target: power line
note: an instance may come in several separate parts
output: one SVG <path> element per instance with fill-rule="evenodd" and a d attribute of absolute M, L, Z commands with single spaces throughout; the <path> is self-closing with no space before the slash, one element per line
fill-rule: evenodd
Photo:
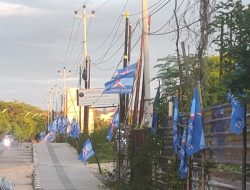
<path fill-rule="evenodd" d="M 147 10 L 148 11 L 149 10 L 158 4 L 162 1 L 164 0 L 160 0 L 154 4 L 147 9 L 146 10 L 135 13 L 134 13 L 130 15 L 131 17 L 135 16 L 140 15 Z"/>
<path fill-rule="evenodd" d="M 149 35 L 164 35 L 172 33 L 178 31 L 176 29 L 168 32 L 160 33 L 146 33 Z M 179 28 L 179 30 L 181 30 L 190 26 L 200 21 L 200 19 L 197 20 L 191 23 Z"/>
<path fill-rule="evenodd" d="M 92 52 L 98 51 L 101 47 L 103 47 L 109 38 L 112 34 L 114 30 L 118 24 L 120 21 L 121 23 L 122 16 L 123 18 L 123 13 L 127 5 L 128 1 L 129 0 L 127 0 L 124 6 L 123 7 L 122 11 L 121 12 L 121 13 L 116 21 L 115 25 L 113 26 L 110 32 L 103 42 L 98 47 L 91 51 Z"/>
<path fill-rule="evenodd" d="M 110 0 L 106 0 L 104 3 L 94 10 L 97 11 L 98 11 L 104 7 Z"/>
<path fill-rule="evenodd" d="M 71 49 L 70 53 L 66 62 L 67 65 L 69 61 L 72 54 L 74 47 L 75 49 L 75 44 L 77 39 L 80 26 L 81 22 L 81 20 L 80 20 L 78 25 L 75 37 L 72 48 Z"/>
<path fill-rule="evenodd" d="M 124 41 L 119 48 L 108 58 L 107 59 L 100 62 L 95 63 L 93 64 L 98 65 L 104 63 L 105 63 L 115 56 L 123 46 L 125 43 Z M 139 20 L 138 20 L 131 34 L 131 38 L 133 36 L 135 31 L 139 24 Z M 123 32 L 122 33 L 123 35 Z"/>
<path fill-rule="evenodd" d="M 63 61 L 61 65 L 61 69 L 64 65 L 66 60 L 66 58 L 68 54 L 70 43 L 72 38 L 73 30 L 75 22 L 75 16 L 73 19 L 72 27 L 71 28 L 70 37 L 68 42 L 66 51 Z"/>
<path fill-rule="evenodd" d="M 121 16 L 120 21 L 115 32 L 113 37 L 110 43 L 108 48 L 103 55 L 99 58 L 97 62 L 102 62 L 105 57 L 106 57 L 108 53 L 111 49 L 116 36 L 120 27 L 122 21 L 122 17 Z M 118 39 L 114 42 L 116 43 L 118 40 Z"/>
<path fill-rule="evenodd" d="M 149 15 L 151 16 L 155 14 L 167 5 L 171 0 L 169 0 L 160 7 L 155 10 L 154 11 L 154 12 Z"/>

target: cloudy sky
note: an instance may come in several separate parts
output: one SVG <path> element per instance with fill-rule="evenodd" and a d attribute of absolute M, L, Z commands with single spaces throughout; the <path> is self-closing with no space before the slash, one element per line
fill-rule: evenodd
<path fill-rule="evenodd" d="M 74 16 L 74 11 L 81 11 L 82 4 L 86 1 L 87 12 L 96 11 L 94 18 L 88 18 L 88 41 L 87 39 L 88 52 L 94 64 L 91 69 L 91 87 L 103 87 L 104 83 L 111 78 L 115 68 L 122 56 L 123 52 L 123 48 L 118 48 L 122 46 L 124 39 L 123 31 L 125 23 L 124 18 L 120 21 L 119 17 L 124 10 L 128 10 L 131 15 L 130 20 L 134 29 L 141 16 L 137 13 L 141 11 L 141 0 L 45 0 L 0 0 L 0 100 L 7 101 L 19 100 L 42 108 L 46 108 L 45 101 L 46 93 L 55 85 L 62 86 L 62 81 L 57 72 L 65 66 L 67 70 L 71 70 L 68 83 L 69 87 L 76 87 L 78 83 L 77 65 L 82 64 L 82 51 L 83 27 L 81 19 Z M 175 44 L 173 40 L 173 35 L 150 36 L 150 57 L 151 69 L 156 63 L 158 58 L 164 57 L 168 54 L 173 53 L 175 48 Z M 172 1 L 155 13 L 154 12 L 158 8 L 166 4 L 167 0 L 159 0 L 160 3 L 154 6 L 157 0 L 149 0 L 149 5 L 154 7 L 149 11 L 153 14 L 151 31 L 154 31 L 162 27 L 173 14 L 173 5 Z M 141 24 L 137 24 L 132 40 L 132 44 L 136 43 L 140 36 Z M 139 42 L 133 49 L 131 62 L 135 62 L 138 58 Z M 167 24 L 160 32 L 171 31 Z M 243 1 L 248 4 L 250 0 Z M 155 71 L 150 71 L 154 75 Z"/>

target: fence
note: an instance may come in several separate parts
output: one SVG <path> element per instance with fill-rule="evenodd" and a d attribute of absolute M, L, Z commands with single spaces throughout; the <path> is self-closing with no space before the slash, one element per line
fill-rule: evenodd
<path fill-rule="evenodd" d="M 205 171 L 205 189 L 214 190 L 219 190 L 242 189 L 242 159 L 243 151 L 247 152 L 246 166 L 247 172 L 246 178 L 247 184 L 246 189 L 250 189 L 250 141 L 247 142 L 247 149 L 244 151 L 243 144 L 243 134 L 237 135 L 231 132 L 229 128 L 231 109 L 230 105 L 220 105 L 204 110 L 204 127 L 206 143 L 207 146 L 204 152 L 205 156 L 205 162 L 202 162 L 202 153 L 200 152 L 196 154 L 189 159 L 190 176 L 185 182 L 178 179 L 179 158 L 174 154 L 172 145 L 173 139 L 173 118 L 169 118 L 167 127 L 164 123 L 158 127 L 158 135 L 164 149 L 158 154 L 158 160 L 154 176 L 155 178 L 156 189 L 166 190 L 167 189 L 185 189 L 199 190 L 201 187 L 201 172 L 203 168 Z M 182 115 L 180 118 L 179 136 L 181 136 L 184 126 L 187 125 L 188 119 L 188 115 Z M 247 114 L 247 125 L 250 125 L 250 114 L 248 109 Z M 250 130 L 248 127 L 247 134 L 247 139 L 250 139 Z"/>

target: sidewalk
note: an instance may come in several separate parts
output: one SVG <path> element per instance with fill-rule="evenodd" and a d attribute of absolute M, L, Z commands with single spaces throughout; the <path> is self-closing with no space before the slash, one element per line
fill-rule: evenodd
<path fill-rule="evenodd" d="M 101 181 L 96 178 L 83 163 L 78 160 L 76 152 L 66 143 L 47 143 L 42 142 L 33 145 L 34 159 L 34 166 L 35 186 L 35 190 L 81 190 L 95 190 L 99 189 L 102 185 Z"/>

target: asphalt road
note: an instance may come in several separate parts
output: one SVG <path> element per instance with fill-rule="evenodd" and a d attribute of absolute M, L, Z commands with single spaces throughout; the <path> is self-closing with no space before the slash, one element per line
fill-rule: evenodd
<path fill-rule="evenodd" d="M 3 145 L 0 145 L 0 176 L 4 176 L 13 183 L 15 184 L 15 190 L 33 190 L 32 174 L 33 174 L 32 152 L 32 147 L 31 143 L 20 143 L 16 141 L 14 141 L 10 147 L 6 148 L 3 147 Z"/>

